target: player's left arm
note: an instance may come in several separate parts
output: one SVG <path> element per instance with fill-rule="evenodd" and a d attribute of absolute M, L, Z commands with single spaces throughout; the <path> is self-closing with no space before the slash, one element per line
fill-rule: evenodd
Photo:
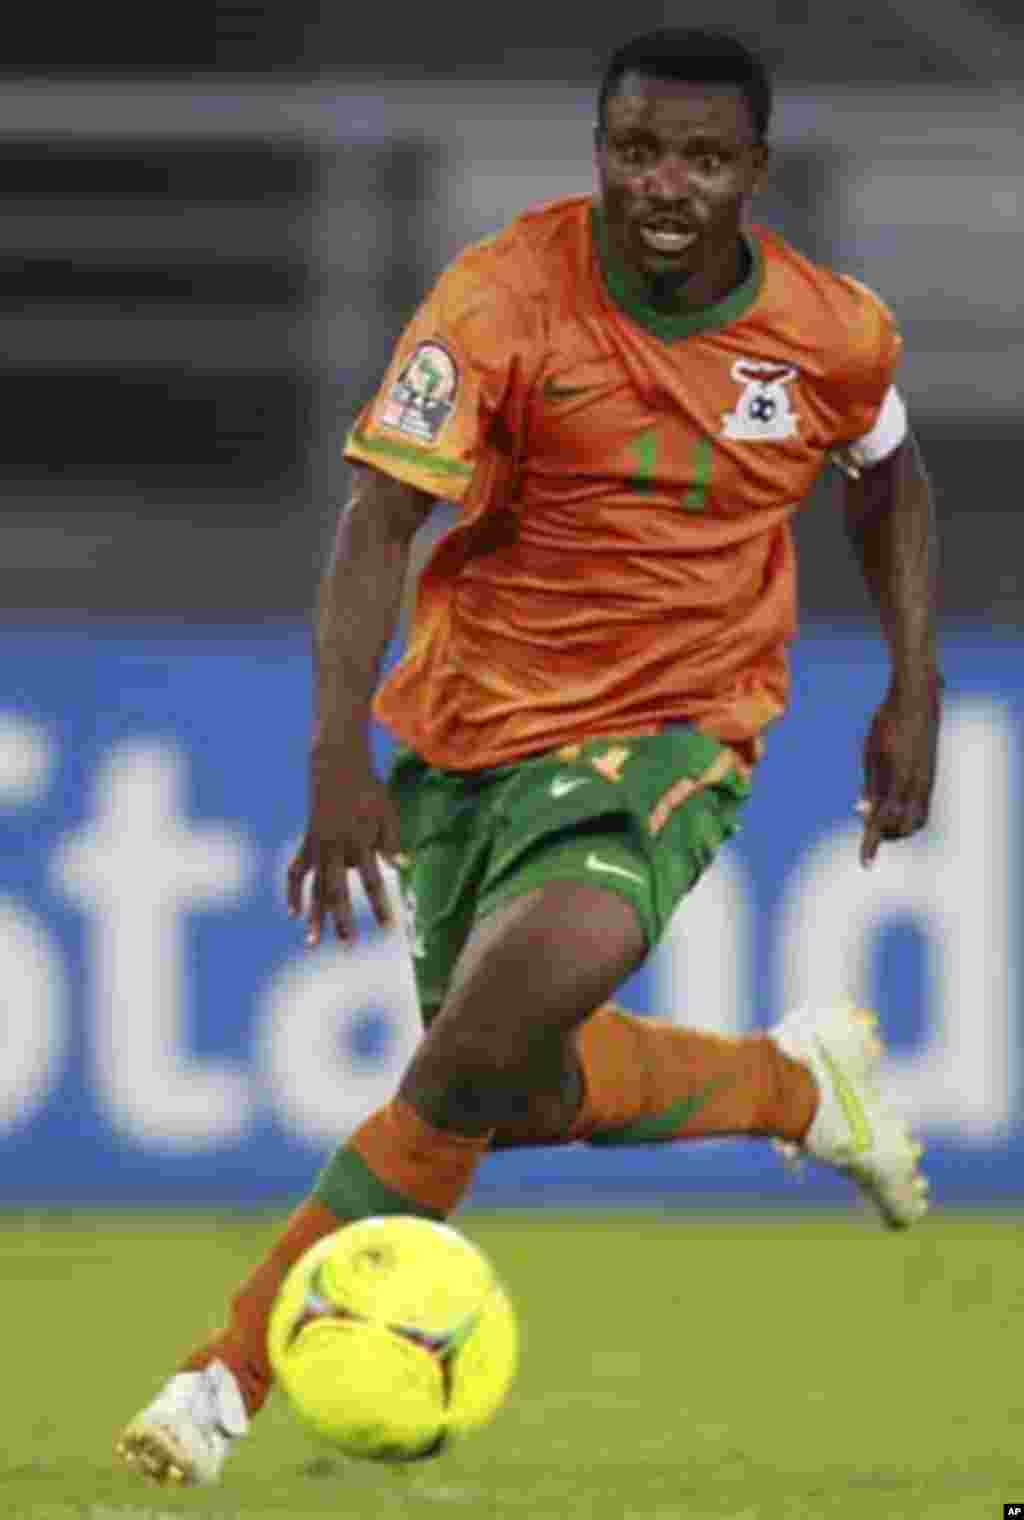
<path fill-rule="evenodd" d="M 871 866 L 881 842 L 906 837 L 920 830 L 927 821 L 935 777 L 942 683 L 938 660 L 937 629 L 937 539 L 933 497 L 916 439 L 907 429 L 898 445 L 876 462 L 862 461 L 846 469 L 844 510 L 847 534 L 878 611 L 890 653 L 891 671 L 889 690 L 872 721 L 864 748 L 864 776 L 862 865 Z"/>

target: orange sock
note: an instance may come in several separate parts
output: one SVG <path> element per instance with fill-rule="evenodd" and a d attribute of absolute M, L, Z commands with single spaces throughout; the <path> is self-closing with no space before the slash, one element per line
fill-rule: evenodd
<path fill-rule="evenodd" d="M 802 1140 L 813 1119 L 818 1100 L 817 1086 L 808 1069 L 786 1056 L 766 1034 L 729 1038 L 697 1030 L 677 1027 L 662 1020 L 636 1017 L 609 1003 L 595 1012 L 578 1030 L 576 1044 L 584 1079 L 585 1097 L 570 1137 L 599 1145 L 621 1145 L 729 1135 L 766 1135 L 791 1140 Z"/>
<path fill-rule="evenodd" d="M 297 1208 L 273 1246 L 231 1299 L 228 1326 L 191 1354 L 180 1370 L 197 1370 L 220 1358 L 237 1377 L 248 1412 L 254 1415 L 264 1403 L 273 1383 L 266 1349 L 267 1322 L 279 1287 L 288 1270 L 308 1248 L 346 1222 L 376 1214 L 413 1213 L 442 1219 L 453 1210 L 469 1186 L 478 1163 L 489 1147 L 489 1137 L 464 1137 L 439 1130 L 420 1118 L 409 1104 L 398 1098 L 368 1118 L 333 1156 L 319 1178 L 313 1195 Z"/>
<path fill-rule="evenodd" d="M 228 1325 L 188 1356 L 180 1371 L 197 1371 L 215 1360 L 221 1360 L 232 1370 L 239 1384 L 248 1411 L 251 1415 L 261 1408 L 271 1388 L 272 1376 L 266 1349 L 266 1326 L 278 1289 L 289 1269 L 307 1249 L 339 1227 L 341 1221 L 333 1211 L 315 1197 L 311 1197 L 298 1206 L 267 1254 L 244 1281 L 231 1300 Z"/>
<path fill-rule="evenodd" d="M 468 1188 L 479 1162 L 489 1149 L 490 1135 L 469 1137 L 438 1128 L 421 1118 L 409 1103 L 398 1097 L 365 1121 L 326 1166 L 316 1186 L 316 1195 L 340 1216 L 352 1219 L 387 1213 L 413 1213 L 444 1219 L 458 1205 Z"/>

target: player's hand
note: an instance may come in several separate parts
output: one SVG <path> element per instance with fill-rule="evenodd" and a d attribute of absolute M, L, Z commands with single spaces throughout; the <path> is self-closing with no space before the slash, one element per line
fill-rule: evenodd
<path fill-rule="evenodd" d="M 392 921 L 389 901 L 380 868 L 380 857 L 391 860 L 399 853 L 399 823 L 397 810 L 386 786 L 377 777 L 367 756 L 332 750 L 314 742 L 311 757 L 311 807 L 309 824 L 304 838 L 287 871 L 288 913 L 296 917 L 303 913 L 303 892 L 307 875 L 312 877 L 307 919 L 306 944 L 316 947 L 321 941 L 325 920 L 333 919 L 337 938 L 345 944 L 355 940 L 356 930 L 348 879 L 349 870 L 357 871 L 378 923 L 385 927 Z"/>
<path fill-rule="evenodd" d="M 935 777 L 937 744 L 941 711 L 940 697 L 941 681 L 934 677 L 913 690 L 892 690 L 874 716 L 864 746 L 864 795 L 857 808 L 865 821 L 860 853 L 862 866 L 871 867 L 881 842 L 911 836 L 927 823 Z"/>

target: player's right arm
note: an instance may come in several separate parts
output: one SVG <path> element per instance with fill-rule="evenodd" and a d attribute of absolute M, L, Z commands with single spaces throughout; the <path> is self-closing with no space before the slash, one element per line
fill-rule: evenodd
<path fill-rule="evenodd" d="M 288 872 L 289 911 L 301 913 L 304 878 L 313 875 L 307 941 L 318 944 L 326 918 L 333 918 L 339 939 L 350 942 L 355 932 L 346 872 L 358 871 L 378 921 L 387 922 L 388 906 L 377 858 L 398 853 L 398 818 L 388 791 L 373 771 L 369 739 L 371 704 L 386 647 L 397 623 L 411 540 L 437 500 L 464 504 L 472 485 L 480 508 L 498 499 L 512 466 L 528 384 L 523 378 L 537 349 L 535 313 L 512 286 L 493 247 L 480 245 L 448 267 L 401 337 L 376 398 L 362 411 L 349 436 L 344 453 L 358 468 L 353 498 L 341 515 L 334 552 L 321 586 L 316 627 L 316 722 L 311 757 L 311 799 L 308 832 Z M 492 423 L 500 414 L 503 426 L 497 442 Z"/>
<path fill-rule="evenodd" d="M 311 796 L 308 828 L 288 871 L 288 906 L 293 916 L 302 913 L 304 880 L 311 875 L 307 944 L 319 944 L 325 919 L 332 918 L 340 941 L 354 938 L 354 920 L 346 873 L 356 869 L 379 922 L 388 922 L 388 905 L 377 856 L 392 857 L 399 849 L 397 814 L 387 789 L 374 772 L 370 744 L 370 708 L 383 657 L 397 622 L 413 536 L 433 508 L 436 499 L 421 489 L 372 468 L 359 468 L 349 502 L 340 513 L 332 555 L 320 585 L 315 628 L 315 722 L 311 750 Z"/>

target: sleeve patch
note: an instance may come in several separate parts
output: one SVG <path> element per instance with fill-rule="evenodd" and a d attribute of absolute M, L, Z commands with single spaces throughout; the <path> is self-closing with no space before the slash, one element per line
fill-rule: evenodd
<path fill-rule="evenodd" d="M 435 444 L 440 437 L 456 406 L 461 382 L 459 367 L 449 350 L 435 339 L 420 343 L 376 407 L 374 420 L 381 426 L 395 431 L 421 444 Z"/>
<path fill-rule="evenodd" d="M 883 401 L 877 420 L 869 433 L 848 445 L 845 452 L 851 463 L 857 468 L 869 467 L 882 461 L 894 452 L 904 440 L 908 431 L 908 420 L 906 407 L 898 391 L 891 385 Z"/>

